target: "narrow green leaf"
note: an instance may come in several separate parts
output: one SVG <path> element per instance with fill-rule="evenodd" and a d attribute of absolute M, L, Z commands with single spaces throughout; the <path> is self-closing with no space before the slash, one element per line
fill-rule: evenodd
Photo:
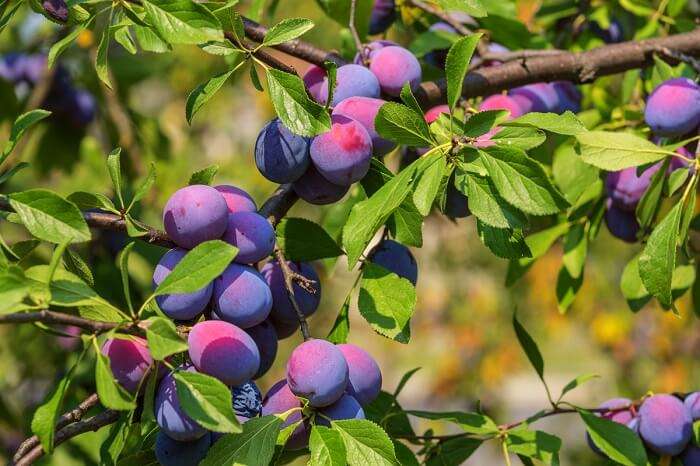
<path fill-rule="evenodd" d="M 300 18 L 287 18 L 271 27 L 265 35 L 262 45 L 268 47 L 281 44 L 290 41 L 299 37 L 314 27 L 314 22 L 308 19 Z"/>
<path fill-rule="evenodd" d="M 223 73 L 217 75 L 196 87 L 188 96 L 186 104 L 186 119 L 190 125 L 194 116 L 201 108 L 204 104 L 210 100 L 213 96 L 223 85 L 234 72 L 245 62 L 241 62 L 235 67 Z"/>
<path fill-rule="evenodd" d="M 517 316 L 514 312 L 513 319 L 513 324 L 515 332 L 519 342 L 530 362 L 536 371 L 541 380 L 544 380 L 544 362 L 542 356 L 536 343 L 532 338 L 524 327 L 520 323 L 517 318 Z"/>
<path fill-rule="evenodd" d="M 27 130 L 32 126 L 51 115 L 51 112 L 41 109 L 36 109 L 25 113 L 17 117 L 13 124 L 8 141 L 6 143 L 2 155 L 0 158 L 0 163 L 1 165 L 14 149 L 17 143 Z"/>
<path fill-rule="evenodd" d="M 482 414 L 470 412 L 433 412 L 409 410 L 407 414 L 425 419 L 445 421 L 453 423 L 459 426 L 465 432 L 470 434 L 491 436 L 496 434 L 499 430 L 498 425 L 490 418 Z"/>
<path fill-rule="evenodd" d="M 212 41 L 223 41 L 224 37 L 220 22 L 206 7 L 190 0 L 148 0 L 143 3 L 149 21 L 165 41 L 172 44 L 200 44 Z"/>
<path fill-rule="evenodd" d="M 649 164 L 670 156 L 671 152 L 661 148 L 649 141 L 634 134 L 619 132 L 589 131 L 578 133 L 576 137 L 580 145 L 581 158 L 585 162 L 607 171 L 615 171 L 631 167 Z"/>
<path fill-rule="evenodd" d="M 447 55 L 445 69 L 447 84 L 447 103 L 453 112 L 461 96 L 464 79 L 469 68 L 469 63 L 480 39 L 483 34 L 471 34 L 460 39 L 452 45 Z"/>
<path fill-rule="evenodd" d="M 132 315 L 134 314 L 134 310 L 131 297 L 129 278 L 128 262 L 130 254 L 136 243 L 132 241 L 123 248 L 119 255 L 119 266 L 123 290 L 128 307 Z"/>
<path fill-rule="evenodd" d="M 553 133 L 572 136 L 587 132 L 586 128 L 580 120 L 570 111 L 567 111 L 562 114 L 530 112 L 520 117 L 510 121 L 504 122 L 502 125 L 508 127 L 527 126 L 541 129 Z"/>
<path fill-rule="evenodd" d="M 586 425 L 586 429 L 595 445 L 610 458 L 620 464 L 628 466 L 646 466 L 648 460 L 644 447 L 638 434 L 626 426 L 604 418 L 599 417 L 587 411 L 579 410 L 579 414 Z"/>
<path fill-rule="evenodd" d="M 446 157 L 439 157 L 433 162 L 424 166 L 416 175 L 417 177 L 412 199 L 414 205 L 423 216 L 427 216 L 429 214 L 435 199 L 438 194 L 445 171 L 447 168 L 447 162 Z"/>
<path fill-rule="evenodd" d="M 204 460 L 200 461 L 200 466 L 242 465 L 251 466 L 267 466 L 271 463 L 275 450 L 276 441 L 282 425 L 283 419 L 277 416 L 272 415 L 249 419 L 244 423 L 242 433 L 231 435 L 225 435 L 212 445 Z"/>
<path fill-rule="evenodd" d="M 144 179 L 136 190 L 132 199 L 126 211 L 127 213 L 130 212 L 134 205 L 138 202 L 148 193 L 155 182 L 156 178 L 155 165 L 152 161 L 149 165 L 148 173 L 145 179 Z"/>
<path fill-rule="evenodd" d="M 487 16 L 488 11 L 487 9 L 481 0 L 437 0 L 438 3 L 444 11 L 457 11 L 466 13 L 471 16 L 478 18 Z"/>
<path fill-rule="evenodd" d="M 108 27 L 103 29 L 101 39 L 98 45 L 95 61 L 95 67 L 98 78 L 109 88 L 112 89 L 108 64 L 108 53 L 112 32 L 111 28 Z"/>
<path fill-rule="evenodd" d="M 121 148 L 116 148 L 108 155 L 107 162 L 108 171 L 113 184 L 114 189 L 121 208 L 125 207 L 122 191 L 123 190 L 122 186 L 121 163 L 120 157 L 121 153 Z"/>
<path fill-rule="evenodd" d="M 311 221 L 301 218 L 288 217 L 280 221 L 276 229 L 277 244 L 285 253 L 287 259 L 293 261 L 309 261 L 340 256 L 344 253 L 337 244 L 321 226 Z"/>
<path fill-rule="evenodd" d="M 349 313 L 350 301 L 352 294 L 352 290 L 346 298 L 337 316 L 332 328 L 326 338 L 329 341 L 336 344 L 340 344 L 347 343 L 347 338 L 349 334 Z"/>
<path fill-rule="evenodd" d="M 521 212 L 506 202 L 498 193 L 494 185 L 488 178 L 475 176 L 458 170 L 455 179 L 455 184 L 458 189 L 467 196 L 469 208 L 470 212 L 476 216 L 479 220 L 486 224 L 496 228 L 522 228 L 528 225 L 527 217 Z"/>
<path fill-rule="evenodd" d="M 115 379 L 110 367 L 110 360 L 96 346 L 96 355 L 95 378 L 97 390 L 101 404 L 108 408 L 118 410 L 129 410 L 134 409 L 136 405 L 134 397 L 121 387 Z"/>
<path fill-rule="evenodd" d="M 670 158 L 666 158 L 659 169 L 652 177 L 649 185 L 639 201 L 637 205 L 635 213 L 641 229 L 644 230 L 651 224 L 656 215 L 660 204 L 667 172 L 670 162 Z"/>
<path fill-rule="evenodd" d="M 200 425 L 215 432 L 234 433 L 241 433 L 241 427 L 233 410 L 231 389 L 215 378 L 201 373 L 184 371 L 176 371 L 173 376 L 176 383 L 177 395 L 183 411 Z"/>

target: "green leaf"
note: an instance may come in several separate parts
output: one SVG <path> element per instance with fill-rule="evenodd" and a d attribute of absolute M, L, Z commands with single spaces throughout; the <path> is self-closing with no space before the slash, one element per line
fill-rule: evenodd
<path fill-rule="evenodd" d="M 154 291 L 153 296 L 177 293 L 192 293 L 205 287 L 213 280 L 220 275 L 238 253 L 238 249 L 220 240 L 212 240 L 200 244 L 188 252 L 178 264 Z"/>
<path fill-rule="evenodd" d="M 592 185 L 601 183 L 600 179 L 599 170 L 595 167 L 584 163 L 574 149 L 573 144 L 565 144 L 555 150 L 552 166 L 552 174 L 555 182 L 566 198 L 571 204 L 575 204 Z"/>
<path fill-rule="evenodd" d="M 29 167 L 31 165 L 26 162 L 21 162 L 11 167 L 0 175 L 0 185 L 1 185 L 10 180 L 15 174 L 24 169 Z"/>
<path fill-rule="evenodd" d="M 670 162 L 670 158 L 666 158 L 663 162 L 659 170 L 653 175 L 647 188 L 636 207 L 635 214 L 639 222 L 640 227 L 643 231 L 651 224 L 658 210 L 660 204 L 667 172 Z"/>
<path fill-rule="evenodd" d="M 455 42 L 449 50 L 446 60 L 445 69 L 447 84 L 447 102 L 451 111 L 453 112 L 462 94 L 462 90 L 464 79 L 469 68 L 469 63 L 480 39 L 483 34 L 472 34 L 461 38 Z M 470 3 L 474 0 L 467 1 L 441 0 L 447 3 L 465 4 Z"/>
<path fill-rule="evenodd" d="M 358 302 L 359 312 L 378 333 L 402 343 L 408 343 L 410 336 L 410 320 L 416 304 L 416 294 L 415 289 L 409 281 L 373 263 L 366 262 L 363 271 Z"/>
<path fill-rule="evenodd" d="M 497 228 L 484 223 L 479 219 L 477 219 L 477 230 L 479 237 L 484 245 L 488 247 L 496 256 L 507 259 L 517 259 L 525 257 L 531 257 L 531 253 L 526 243 L 522 230 L 516 229 L 516 230 Z"/>
<path fill-rule="evenodd" d="M 552 184 L 540 164 L 527 156 L 525 152 L 519 149 L 499 146 L 493 146 L 484 150 L 479 151 L 480 157 L 483 161 L 493 183 L 502 197 L 512 205 L 525 212 L 535 215 L 545 215 L 557 213 L 569 206 L 566 200 Z"/>
<path fill-rule="evenodd" d="M 300 18 L 288 18 L 271 27 L 265 35 L 262 45 L 268 47 L 281 44 L 290 41 L 299 37 L 315 26 L 314 22 L 308 19 Z"/>
<path fill-rule="evenodd" d="M 201 373 L 184 371 L 176 371 L 173 375 L 176 383 L 177 395 L 181 406 L 184 412 L 203 427 L 216 432 L 235 433 L 241 432 L 241 427 L 233 410 L 231 389 L 215 378 Z"/>
<path fill-rule="evenodd" d="M 404 444 L 398 441 L 392 439 L 392 443 L 394 447 L 395 451 L 395 455 L 399 463 L 403 466 L 420 466 L 420 463 L 418 461 L 414 452 Z"/>
<path fill-rule="evenodd" d="M 400 92 L 400 97 L 402 102 L 416 113 L 422 116 L 423 111 L 419 103 L 413 93 L 409 82 L 405 82 Z"/>
<path fill-rule="evenodd" d="M 297 134 L 304 136 L 314 136 L 329 131 L 331 127 L 330 117 L 326 109 L 309 98 L 304 85 L 299 77 L 270 67 L 265 70 L 268 84 L 268 89 L 275 111 L 287 128 Z"/>
<path fill-rule="evenodd" d="M 398 462 L 396 458 L 393 444 L 385 432 L 377 425 L 370 420 L 343 420 L 331 422 L 332 429 L 340 434 L 347 452 L 347 464 L 350 466 L 365 466 L 369 464 L 378 466 L 385 465 L 398 466 Z"/>
<path fill-rule="evenodd" d="M 585 374 L 576 377 L 564 386 L 562 390 L 560 395 L 559 400 L 563 399 L 564 395 L 585 383 L 596 378 L 599 378 L 600 376 L 596 374 Z"/>
<path fill-rule="evenodd" d="M 626 426 L 604 418 L 599 417 L 588 411 L 579 410 L 579 414 L 586 425 L 586 429 L 594 444 L 610 458 L 620 464 L 628 466 L 646 466 L 648 459 L 643 445 L 639 436 L 632 430 Z"/>
<path fill-rule="evenodd" d="M 136 190 L 130 203 L 126 211 L 127 213 L 130 212 L 134 205 L 142 199 L 149 191 L 155 182 L 156 176 L 155 165 L 152 161 L 149 165 L 148 173 L 145 179 L 144 179 Z"/>
<path fill-rule="evenodd" d="M 75 275 L 91 287 L 94 287 L 94 277 L 89 266 L 78 253 L 70 249 L 66 249 L 63 259 L 66 269 Z"/>
<path fill-rule="evenodd" d="M 375 128 L 378 134 L 382 137 L 401 144 L 418 147 L 432 146 L 434 142 L 430 133 L 429 127 L 422 114 L 419 114 L 407 106 L 394 102 L 388 102 L 381 106 L 375 118 Z"/>
<path fill-rule="evenodd" d="M 607 171 L 616 171 L 631 167 L 649 164 L 670 156 L 671 152 L 661 148 L 649 141 L 633 134 L 620 132 L 590 131 L 577 134 L 576 137 L 580 145 L 581 158 L 585 162 Z"/>
<path fill-rule="evenodd" d="M 346 452 L 342 437 L 338 431 L 318 425 L 314 425 L 311 431 L 309 442 L 310 453 L 309 466 L 345 466 L 346 462 Z"/>
<path fill-rule="evenodd" d="M 410 410 L 406 412 L 410 415 L 425 419 L 445 421 L 453 423 L 457 425 L 465 432 L 470 434 L 479 435 L 492 436 L 498 433 L 499 429 L 498 425 L 490 418 L 482 414 L 470 412 L 434 412 Z"/>
<path fill-rule="evenodd" d="M 241 465 L 254 466 L 268 466 L 273 458 L 277 437 L 283 421 L 280 417 L 271 415 L 258 418 L 252 418 L 243 424 L 243 430 L 241 434 L 225 435 L 212 445 L 205 459 L 201 461 L 199 466 Z"/>
<path fill-rule="evenodd" d="M 34 189 L 8 195 L 12 207 L 17 213 L 21 221 L 31 234 L 39 239 L 59 244 L 67 240 L 74 242 L 85 242 L 91 239 L 90 231 L 80 211 L 74 204 L 47 190 L 41 189 Z"/>
<path fill-rule="evenodd" d="M 671 289 L 673 272 L 675 268 L 676 256 L 676 243 L 681 219 L 682 203 L 677 203 L 673 208 L 655 228 L 652 232 L 644 249 L 639 259 L 639 273 L 645 288 L 665 306 L 669 307 L 672 303 Z"/>
<path fill-rule="evenodd" d="M 134 56 L 138 51 L 135 44 L 129 28 L 128 26 L 120 26 L 114 28 L 113 34 L 114 36 L 114 40 L 118 43 L 128 52 Z"/>
<path fill-rule="evenodd" d="M 71 194 L 67 197 L 68 201 L 72 202 L 81 210 L 97 209 L 106 210 L 115 213 L 119 212 L 116 208 L 111 200 L 105 195 L 98 193 L 91 193 L 82 191 L 78 191 Z"/>
<path fill-rule="evenodd" d="M 161 317 L 152 317 L 146 321 L 146 333 L 149 350 L 154 360 L 163 360 L 171 355 L 182 352 L 187 351 L 188 347 L 188 343 L 180 337 L 172 320 Z"/>
<path fill-rule="evenodd" d="M 487 16 L 487 10 L 480 0 L 437 0 L 438 3 L 444 11 L 458 11 L 466 13 L 471 16 L 479 18 Z"/>
<path fill-rule="evenodd" d="M 336 344 L 340 344 L 347 343 L 347 338 L 349 334 L 349 314 L 350 300 L 352 295 L 352 291 L 346 298 L 337 316 L 332 328 L 326 338 L 329 341 Z"/>
<path fill-rule="evenodd" d="M 188 185 L 211 185 L 220 167 L 217 165 L 211 165 L 203 169 L 195 172 L 191 176 L 189 180 Z"/>
<path fill-rule="evenodd" d="M 498 145 L 504 145 L 521 149 L 527 151 L 543 144 L 546 139 L 546 135 L 541 131 L 535 128 L 529 127 L 502 127 L 496 134 L 491 137 L 491 140 Z M 584 164 L 587 168 L 589 166 Z"/>
<path fill-rule="evenodd" d="M 561 447 L 561 440 L 557 437 L 542 431 L 531 431 L 524 427 L 509 431 L 506 440 L 506 444 L 510 452 L 530 458 L 536 459 L 548 465 L 559 466 L 559 451 Z"/>
<path fill-rule="evenodd" d="M 443 442 L 439 442 L 438 447 L 434 453 L 427 460 L 425 466 L 438 466 L 459 465 L 464 463 L 478 448 L 483 442 L 482 440 L 462 437 L 447 440 Z"/>
<path fill-rule="evenodd" d="M 407 197 L 404 201 L 394 212 L 389 218 L 387 222 L 387 226 L 393 238 L 397 241 L 408 246 L 422 247 L 423 243 L 422 234 L 423 216 L 414 205 L 411 199 Z"/>
<path fill-rule="evenodd" d="M 301 218 L 284 218 L 278 225 L 276 229 L 277 244 L 285 253 L 287 259 L 293 261 L 309 261 L 340 256 L 344 253 L 337 244 L 321 226 L 311 221 Z"/>
<path fill-rule="evenodd" d="M 205 82 L 197 86 L 188 96 L 186 104 L 186 118 L 189 124 L 191 124 L 193 117 L 201 108 L 204 104 L 210 100 L 236 70 L 246 62 L 241 62 L 235 67 L 227 71 L 217 75 Z"/>
<path fill-rule="evenodd" d="M 97 76 L 104 85 L 111 89 L 112 85 L 109 74 L 108 61 L 108 53 L 112 32 L 112 28 L 106 27 L 103 31 L 97 50 L 95 61 L 95 67 Z"/>
<path fill-rule="evenodd" d="M 200 44 L 211 41 L 223 41 L 224 37 L 220 22 L 206 7 L 190 0 L 145 0 L 143 4 L 148 19 L 165 41 L 172 44 Z"/>
<path fill-rule="evenodd" d="M 118 459 L 125 448 L 130 435 L 140 435 L 140 427 L 139 423 L 132 423 L 132 413 L 122 413 L 118 421 L 110 426 L 108 435 L 100 446 L 99 455 L 100 453 L 100 462 L 101 466 L 116 466 Z"/>
<path fill-rule="evenodd" d="M 123 248 L 119 255 L 119 267 L 123 291 L 129 310 L 133 316 L 134 310 L 131 296 L 129 278 L 128 262 L 130 253 L 136 243 L 132 241 Z"/>
<path fill-rule="evenodd" d="M 536 343 L 532 338 L 524 327 L 520 323 L 517 318 L 517 316 L 514 312 L 513 319 L 513 324 L 516 335 L 519 342 L 530 362 L 536 371 L 540 379 L 544 382 L 544 362 L 542 356 Z"/>
<path fill-rule="evenodd" d="M 447 165 L 446 157 L 439 157 L 431 163 L 423 166 L 421 170 L 416 175 L 417 178 L 412 198 L 413 204 L 420 213 L 425 217 L 429 214 L 434 201 L 439 191 Z"/>
<path fill-rule="evenodd" d="M 455 179 L 455 184 L 458 189 L 467 196 L 469 208 L 470 212 L 476 216 L 481 222 L 496 228 L 522 228 L 528 225 L 527 217 L 521 212 L 506 202 L 498 193 L 495 187 L 489 178 L 474 176 L 462 171 L 458 170 Z"/>
<path fill-rule="evenodd" d="M 550 132 L 564 135 L 575 136 L 581 133 L 586 133 L 587 129 L 579 119 L 570 111 L 567 111 L 562 114 L 530 112 L 516 119 L 503 123 L 503 126 L 528 126 L 538 128 Z"/>
<path fill-rule="evenodd" d="M 134 398 L 122 387 L 118 383 L 115 379 L 110 367 L 110 361 L 108 357 L 103 355 L 95 343 L 96 351 L 96 355 L 95 378 L 97 390 L 102 405 L 108 408 L 118 410 L 130 410 L 135 408 L 136 404 Z"/>
<path fill-rule="evenodd" d="M 123 190 L 122 186 L 121 163 L 120 158 L 121 152 L 121 148 L 116 148 L 108 155 L 107 162 L 108 171 L 113 184 L 114 189 L 121 208 L 125 207 L 122 191 Z"/>
<path fill-rule="evenodd" d="M 564 239 L 564 249 L 563 264 L 570 275 L 574 278 L 579 278 L 583 271 L 587 254 L 588 246 L 588 237 L 585 225 L 581 224 L 574 224 L 567 233 Z"/>
<path fill-rule="evenodd" d="M 161 37 L 157 31 L 149 27 L 139 26 L 138 25 L 133 27 L 136 38 L 141 48 L 145 51 L 155 53 L 164 53 L 172 50 L 172 47 Z"/>
<path fill-rule="evenodd" d="M 8 141 L 5 144 L 2 155 L 0 157 L 0 163 L 1 165 L 14 149 L 17 143 L 28 129 L 35 124 L 51 115 L 51 112 L 41 109 L 36 109 L 25 113 L 16 118 L 13 124 Z"/>

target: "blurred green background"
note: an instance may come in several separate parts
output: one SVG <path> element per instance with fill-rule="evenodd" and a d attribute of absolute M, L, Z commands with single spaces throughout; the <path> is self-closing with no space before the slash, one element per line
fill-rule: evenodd
<path fill-rule="evenodd" d="M 424 222 L 424 248 L 414 251 L 419 264 L 418 305 L 412 323 L 412 340 L 406 346 L 374 334 L 355 309 L 351 310 L 350 342 L 359 343 L 378 359 L 383 371 L 385 389 L 392 391 L 405 371 L 420 367 L 399 398 L 404 408 L 427 410 L 472 410 L 479 401 L 486 412 L 502 423 L 520 419 L 546 407 L 546 394 L 517 343 L 510 323 L 515 309 L 539 344 L 545 359 L 546 376 L 555 394 L 574 376 L 593 372 L 601 377 L 574 391 L 569 400 L 589 408 L 613 396 L 639 397 L 648 391 L 685 392 L 698 388 L 698 325 L 687 295 L 680 303 L 680 319 L 652 304 L 633 315 L 619 291 L 619 278 L 626 263 L 641 247 L 620 242 L 603 231 L 590 252 L 585 272 L 585 284 L 565 316 L 558 311 L 554 287 L 561 262 L 561 246 L 555 246 L 513 287 L 505 288 L 506 261 L 496 258 L 480 243 L 473 218 L 453 222 L 435 214 Z M 98 118 L 83 132 L 67 131 L 61 123 L 53 120 L 33 131 L 20 157 L 32 164 L 3 188 L 9 193 L 32 187 L 48 187 L 65 196 L 76 190 L 112 193 L 105 166 L 106 154 L 119 144 L 125 148 L 125 167 L 133 186 L 151 161 L 157 165 L 157 184 L 139 207 L 138 218 L 161 228 L 160 211 L 170 194 L 187 183 L 191 173 L 214 163 L 221 167 L 215 182 L 239 185 L 261 202 L 275 189 L 256 170 L 251 153 L 257 132 L 274 113 L 266 95 L 255 90 L 245 72 L 227 83 L 188 126 L 184 111 L 187 95 L 194 87 L 225 68 L 224 58 L 204 54 L 195 47 L 179 47 L 171 54 L 141 54 L 132 56 L 115 44 L 109 58 L 117 87 L 111 96 L 98 83 L 90 62 L 97 44 L 92 33 L 86 30 L 60 60 L 78 84 L 90 90 L 98 100 Z M 75 360 L 81 340 L 56 337 L 32 325 L 0 327 L 0 461 L 6 461 L 28 431 L 34 409 Z M 125 240 L 113 234 L 95 232 L 96 241 L 79 250 L 92 266 L 99 292 L 114 302 L 124 304 L 115 257 Z M 310 321 L 312 334 L 326 336 L 355 277 L 343 264 L 318 264 L 322 277 L 323 305 Z M 39 16 L 24 12 L 0 38 L 0 51 L 45 52 L 62 31 Z M 639 95 L 625 103 L 619 102 L 620 77 L 604 79 L 585 89 L 587 108 L 596 108 L 602 118 L 630 122 L 640 107 Z M 317 26 L 305 38 L 326 48 L 342 49 L 349 36 L 326 17 L 312 0 L 279 3 L 275 18 L 301 15 L 316 20 Z M 585 445 L 583 425 L 569 417 L 559 416 L 540 421 L 539 428 L 560 435 L 564 441 L 562 465 L 603 464 Z M 103 431 L 74 439 L 41 464 L 66 465 L 95 464 Z M 152 268 L 164 250 L 138 242 L 129 267 L 134 287 L 140 295 L 149 291 Z M 22 110 L 23 102 L 6 83 L 0 83 L 0 141 L 6 137 L 11 122 Z M 91 360 L 82 363 L 66 402 L 68 408 L 93 391 Z M 274 368 L 257 383 L 263 392 L 282 377 L 287 354 L 301 339 L 297 334 L 282 343 Z M 322 222 L 330 210 L 299 202 L 290 214 Z M 467 464 L 495 464 L 501 461 L 491 445 L 485 444 Z M 11 244 L 26 239 L 23 229 L 2 221 L 2 237 Z M 27 264 L 46 262 L 51 251 L 43 245 L 25 259 Z M 525 21 L 536 9 L 536 2 L 517 2 Z M 445 425 L 422 422 L 415 427 L 446 434 Z M 583 36 L 576 47 L 587 48 L 601 44 L 597 39 Z M 391 37 L 405 43 L 411 35 L 400 28 Z M 289 59 L 299 71 L 307 65 Z M 397 163 L 398 152 L 388 157 Z"/>

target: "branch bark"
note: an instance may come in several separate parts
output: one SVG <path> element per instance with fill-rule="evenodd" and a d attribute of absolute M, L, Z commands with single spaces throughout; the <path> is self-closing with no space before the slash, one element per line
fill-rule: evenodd
<path fill-rule="evenodd" d="M 74 326 L 88 331 L 92 333 L 103 333 L 118 327 L 120 324 L 109 322 L 92 320 L 68 314 L 46 310 L 27 312 L 17 312 L 0 316 L 0 325 L 7 324 L 14 324 L 40 322 L 48 324 Z"/>

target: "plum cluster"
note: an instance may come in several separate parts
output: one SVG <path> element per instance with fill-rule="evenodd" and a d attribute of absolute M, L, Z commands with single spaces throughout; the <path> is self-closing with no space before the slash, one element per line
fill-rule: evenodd
<path fill-rule="evenodd" d="M 669 394 L 655 394 L 645 398 L 639 406 L 635 406 L 628 398 L 615 398 L 602 403 L 599 408 L 610 411 L 602 413 L 602 417 L 628 427 L 638 434 L 648 449 L 658 455 L 670 457 L 677 457 L 683 466 L 700 466 L 700 448 L 693 443 L 693 423 L 700 419 L 700 392 L 694 392 L 683 399 Z M 588 436 L 588 443 L 595 452 L 602 454 Z"/>
<path fill-rule="evenodd" d="M 55 119 L 77 129 L 83 128 L 93 120 L 96 112 L 96 103 L 94 97 L 87 91 L 75 86 L 67 70 L 62 65 L 56 65 L 50 88 L 46 97 L 41 107 L 52 112 Z M 11 53 L 0 58 L 0 78 L 15 86 L 16 93 L 20 96 L 25 95 L 48 74 L 47 57 L 43 54 L 31 54 Z"/>
<path fill-rule="evenodd" d="M 294 349 L 287 363 L 286 378 L 273 385 L 267 393 L 263 401 L 262 415 L 280 414 L 296 409 L 286 420 L 284 427 L 299 423 L 286 443 L 286 448 L 293 450 L 305 448 L 308 444 L 311 424 L 329 426 L 332 420 L 355 419 L 365 419 L 364 407 L 374 400 L 380 393 L 382 381 L 381 371 L 375 360 L 364 349 L 351 344 L 336 345 L 320 339 L 311 339 L 301 344 Z"/>

